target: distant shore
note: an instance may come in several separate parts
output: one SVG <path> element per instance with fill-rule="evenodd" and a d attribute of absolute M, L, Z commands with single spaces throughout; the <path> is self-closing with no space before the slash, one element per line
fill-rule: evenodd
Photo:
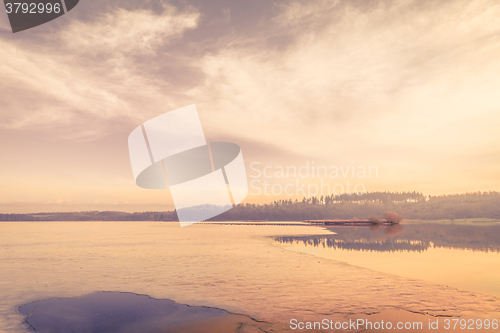
<path fill-rule="evenodd" d="M 268 204 L 254 204 L 250 203 L 240 204 L 221 214 L 213 217 L 208 221 L 244 221 L 255 222 L 268 221 L 343 220 L 357 219 L 362 220 L 378 217 L 382 218 L 384 213 L 388 211 L 395 212 L 406 219 L 431 221 L 432 220 L 457 221 L 467 219 L 500 219 L 500 192 L 480 192 L 456 194 L 433 196 L 426 196 L 416 192 L 370 192 L 356 195 L 346 194 L 304 198 L 300 201 L 285 200 L 281 199 Z M 106 211 L 40 212 L 0 214 L 0 221 L 152 221 L 177 222 L 178 218 L 176 210 L 169 211 L 148 211 L 138 212 Z M 197 206 L 195 210 L 211 208 Z"/>

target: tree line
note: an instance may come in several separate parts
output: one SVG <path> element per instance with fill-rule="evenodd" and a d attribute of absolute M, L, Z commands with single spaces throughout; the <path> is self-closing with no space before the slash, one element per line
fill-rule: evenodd
<path fill-rule="evenodd" d="M 295 221 L 321 219 L 367 219 L 371 217 L 383 217 L 385 211 L 393 211 L 408 219 L 434 220 L 441 219 L 448 219 L 452 220 L 466 218 L 500 218 L 500 193 L 491 191 L 435 196 L 425 196 L 421 193 L 415 192 L 373 192 L 362 194 L 346 194 L 305 198 L 301 200 L 278 200 L 271 203 L 262 205 L 252 204 L 239 205 L 232 209 L 212 219 L 213 220 L 259 220 L 282 221 Z"/>
<path fill-rule="evenodd" d="M 345 194 L 304 198 L 300 200 L 282 199 L 266 204 L 241 204 L 228 211 L 211 219 L 211 221 L 252 220 L 287 221 L 296 221 L 320 219 L 367 219 L 371 217 L 383 217 L 384 212 L 391 211 L 398 213 L 407 219 L 434 220 L 441 219 L 486 218 L 500 219 L 500 192 L 489 191 L 447 195 L 427 196 L 417 192 L 372 192 L 361 194 Z M 177 221 L 177 215 L 175 211 L 130 213 L 109 211 L 103 212 L 94 211 L 63 213 L 13 214 L 0 214 L 0 221 Z"/>

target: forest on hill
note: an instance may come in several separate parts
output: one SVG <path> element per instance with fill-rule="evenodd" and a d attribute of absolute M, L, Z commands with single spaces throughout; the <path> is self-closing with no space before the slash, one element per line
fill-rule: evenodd
<path fill-rule="evenodd" d="M 500 219 L 500 192 L 494 192 L 490 191 L 447 195 L 427 196 L 417 192 L 370 192 L 362 194 L 346 194 L 304 198 L 300 200 L 278 200 L 268 204 L 241 204 L 226 212 L 211 219 L 213 221 L 267 220 L 272 221 L 296 221 L 320 219 L 367 219 L 372 216 L 382 217 L 385 211 L 395 211 L 407 219 L 430 220 L 446 219 L 485 218 Z M 0 221 L 177 221 L 176 211 L 131 213 L 108 211 L 103 212 L 93 211 L 84 212 L 19 214 L 0 214 Z"/>
<path fill-rule="evenodd" d="M 407 219 L 434 220 L 443 219 L 484 218 L 500 218 L 500 192 L 481 192 L 434 196 L 426 196 L 417 192 L 371 192 L 363 194 L 347 194 L 305 198 L 301 201 L 279 200 L 269 204 L 262 205 L 250 204 L 240 205 L 214 218 L 213 220 L 248 220 L 295 221 L 322 219 L 366 219 L 372 216 L 382 217 L 385 211 L 395 211 Z"/>

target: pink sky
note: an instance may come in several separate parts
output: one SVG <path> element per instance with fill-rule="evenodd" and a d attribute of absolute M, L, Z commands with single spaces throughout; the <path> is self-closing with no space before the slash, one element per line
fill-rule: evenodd
<path fill-rule="evenodd" d="M 329 167 L 377 166 L 379 177 L 323 179 L 332 183 L 362 183 L 366 191 L 415 191 L 431 194 L 500 189 L 500 2 L 483 0 L 417 1 L 210 1 L 165 1 L 135 2 L 85 0 L 66 15 L 42 26 L 12 35 L 5 12 L 0 11 L 0 212 L 66 211 L 71 210 L 113 210 L 136 211 L 173 209 L 168 191 L 143 190 L 134 184 L 127 148 L 127 135 L 141 123 L 162 113 L 195 103 L 208 141 L 231 141 L 240 144 L 251 181 L 256 179 L 250 164 L 275 167 L 302 166 L 309 162 Z M 276 197 L 250 194 L 245 202 L 267 202 Z M 297 182 L 295 177 L 269 179 L 270 183 L 284 185 Z M 319 183 L 320 178 L 305 178 L 300 182 Z M 280 198 L 296 198 L 282 194 Z"/>

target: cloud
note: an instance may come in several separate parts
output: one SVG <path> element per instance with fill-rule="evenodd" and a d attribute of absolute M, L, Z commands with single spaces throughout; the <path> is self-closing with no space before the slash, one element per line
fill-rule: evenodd
<path fill-rule="evenodd" d="M 185 31 L 196 28 L 200 14 L 189 6 L 187 11 L 181 12 L 174 6 L 166 5 L 162 14 L 157 14 L 150 10 L 139 9 L 132 11 L 119 8 L 112 12 L 98 16 L 95 21 L 75 21 L 66 29 L 62 30 L 61 35 L 62 42 L 68 49 L 79 52 L 97 53 L 114 53 L 125 54 L 129 53 L 148 54 L 154 54 L 158 48 L 168 43 L 174 38 L 180 38 Z"/>
<path fill-rule="evenodd" d="M 76 138 L 88 135 L 96 139 L 99 131 L 95 126 L 107 131 L 108 121 L 119 121 L 141 118 L 140 110 L 145 107 L 149 107 L 151 112 L 156 113 L 168 102 L 157 80 L 143 73 L 144 66 L 141 62 L 148 64 L 159 48 L 180 37 L 185 31 L 196 27 L 199 14 L 190 7 L 182 12 L 171 6 L 166 6 L 161 14 L 141 9 L 129 11 L 120 8 L 99 16 L 91 21 L 74 20 L 65 28 L 39 38 L 37 42 L 27 43 L 25 39 L 0 38 L 0 57 L 5 60 L 0 64 L 0 73 L 3 105 L 0 117 L 2 128 L 31 128 L 43 126 L 74 126 L 71 135 Z M 89 131 L 88 127 L 94 127 L 94 131 Z"/>
<path fill-rule="evenodd" d="M 369 6 L 358 2 L 328 1 L 294 2 L 281 5 L 282 12 L 266 28 L 273 33 L 291 31 L 295 33 L 294 42 L 285 49 L 278 50 L 260 45 L 253 39 L 248 48 L 241 42 L 222 48 L 218 53 L 206 55 L 200 65 L 206 76 L 205 85 L 194 90 L 192 96 L 203 95 L 206 101 L 205 109 L 213 109 L 214 123 L 226 123 L 225 130 L 249 138 L 258 134 L 263 141 L 293 146 L 297 152 L 324 155 L 324 145 L 328 144 L 337 153 L 346 153 L 346 149 L 363 151 L 367 141 L 381 145 L 418 147 L 422 141 L 440 141 L 453 120 L 476 117 L 480 113 L 488 113 L 500 107 L 495 96 L 500 84 L 497 74 L 500 64 L 500 60 L 497 56 L 500 49 L 500 6 L 490 1 L 451 1 L 444 3 L 412 1 L 377 2 Z M 335 149 L 348 136 L 349 148 Z M 429 150 L 443 150 L 446 146 L 430 144 Z M 462 136 L 457 138 L 459 143 L 468 139 Z"/>
<path fill-rule="evenodd" d="M 193 103 L 197 103 L 208 131 L 252 139 L 258 134 L 258 140 L 293 150 L 295 154 L 325 156 L 324 144 L 328 144 L 333 154 L 351 156 L 355 150 L 369 156 L 373 151 L 405 146 L 418 150 L 423 142 L 440 142 L 445 132 L 456 136 L 456 129 L 448 128 L 459 119 L 467 119 L 498 109 L 496 94 L 500 86 L 500 79 L 495 74 L 500 68 L 499 52 L 500 6 L 485 0 L 468 1 L 458 0 L 441 3 L 404 0 L 388 2 L 319 1 L 278 3 L 279 14 L 257 25 L 253 34 L 230 31 L 211 38 L 208 50 L 199 39 L 193 48 L 184 46 L 194 44 L 186 32 L 203 28 L 203 22 L 213 22 L 214 18 L 200 19 L 201 13 L 190 5 L 181 10 L 169 5 L 163 5 L 163 11 L 115 8 L 88 20 L 73 20 L 50 39 L 31 45 L 0 40 L 2 58 L 7 60 L 0 65 L 4 91 L 10 92 L 3 106 L 1 127 L 26 128 L 36 126 L 73 125 L 73 137 L 97 138 L 117 122 L 141 122 L 159 113 Z M 269 38 L 289 40 L 285 48 L 273 48 Z M 425 149 L 437 151 L 445 147 L 438 144 Z M 366 145 L 379 147 L 366 153 Z M 222 9 L 220 14 L 227 22 L 227 16 Z M 493 134 L 484 140 L 499 139 Z M 349 146 L 341 144 L 349 136 Z M 490 120 L 484 126 L 496 124 Z"/>
<path fill-rule="evenodd" d="M 54 166 L 71 157 L 79 163 L 68 164 L 66 169 L 77 170 L 75 164 L 82 164 L 82 170 L 92 168 L 107 177 L 118 169 L 124 178 L 130 174 L 124 137 L 137 125 L 161 113 L 195 103 L 208 138 L 241 142 L 253 160 L 274 163 L 303 163 L 308 160 L 337 165 L 378 165 L 381 179 L 368 190 L 421 190 L 433 193 L 451 190 L 486 190 L 500 187 L 493 180 L 496 158 L 487 159 L 476 156 L 498 156 L 500 116 L 497 94 L 500 89 L 500 4 L 496 1 L 479 0 L 421 1 L 400 0 L 386 1 L 291 1 L 263 2 L 257 6 L 247 1 L 220 5 L 202 1 L 197 8 L 189 6 L 176 8 L 163 2 L 155 9 L 130 1 L 89 1 L 65 17 L 48 24 L 45 32 L 21 35 L 0 34 L 0 129 L 31 136 L 42 131 L 50 141 Z M 33 145 L 27 140 L 13 142 L 13 151 L 29 155 Z M 101 150 L 72 151 L 75 141 L 95 143 Z M 72 194 L 58 193 L 54 198 L 81 197 L 76 191 Z M 60 169 L 44 167 L 55 178 L 60 177 Z M 65 151 L 61 149 L 58 136 L 69 144 Z M 132 193 L 119 199 L 134 201 Z M 10 163 L 9 170 L 18 168 L 19 163 Z M 41 185 L 40 197 L 47 194 Z M 24 187 L 17 196 L 25 196 Z M 98 199 L 103 202 L 107 200 L 103 194 Z"/>

